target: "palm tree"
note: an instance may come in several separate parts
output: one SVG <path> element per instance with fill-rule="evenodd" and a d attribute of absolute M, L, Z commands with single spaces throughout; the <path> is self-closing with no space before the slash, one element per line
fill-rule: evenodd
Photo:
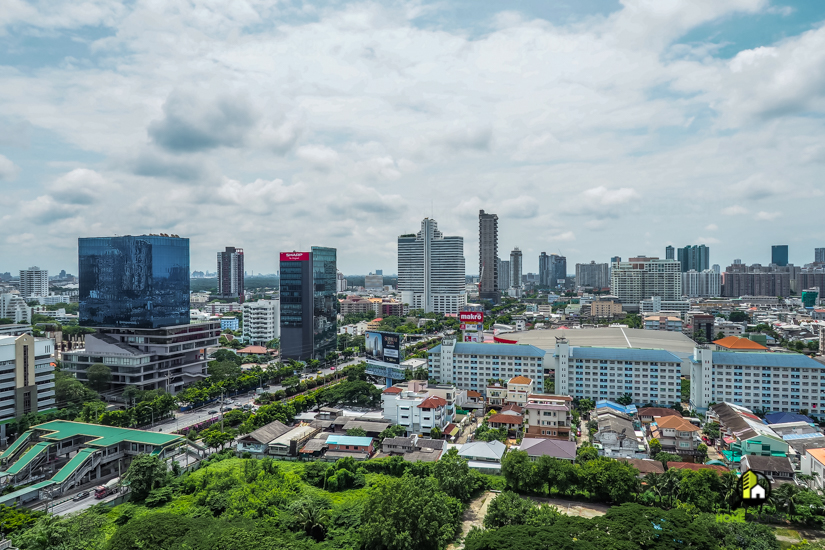
<path fill-rule="evenodd" d="M 324 539 L 327 527 L 328 517 L 327 511 L 317 502 L 307 502 L 296 514 L 298 521 L 304 529 L 308 536 L 312 536 L 316 541 L 320 541 Z"/>
<path fill-rule="evenodd" d="M 663 494 L 668 496 L 669 500 L 669 507 L 672 508 L 674 495 L 678 497 L 681 479 L 681 472 L 677 469 L 671 468 L 662 475 L 662 490 Z"/>
<path fill-rule="evenodd" d="M 789 516 L 794 516 L 796 511 L 796 500 L 802 489 L 795 485 L 790 483 L 784 483 L 772 492 L 771 499 L 778 510 L 787 508 L 787 512 Z"/>
<path fill-rule="evenodd" d="M 731 499 L 737 490 L 738 480 L 737 476 L 732 472 L 725 472 L 720 478 L 720 492 L 723 497 L 724 501 L 727 506 L 728 513 L 730 513 Z"/>
<path fill-rule="evenodd" d="M 657 505 L 660 505 L 662 496 L 663 484 L 662 475 L 654 473 L 649 473 L 644 476 L 643 481 L 648 488 L 653 493 L 656 498 Z"/>

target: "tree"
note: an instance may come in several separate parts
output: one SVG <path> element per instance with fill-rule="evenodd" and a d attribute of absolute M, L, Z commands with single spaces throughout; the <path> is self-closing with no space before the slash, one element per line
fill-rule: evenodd
<path fill-rule="evenodd" d="M 702 443 L 701 443 L 697 446 L 698 458 L 700 459 L 701 463 L 703 463 L 707 460 L 708 452 L 708 448 L 706 444 Z"/>
<path fill-rule="evenodd" d="M 529 518 L 536 507 L 531 501 L 520 497 L 517 493 L 509 491 L 504 491 L 495 497 L 490 503 L 483 522 L 485 528 L 492 529 L 510 525 L 523 525 L 527 524 Z"/>
<path fill-rule="evenodd" d="M 587 445 L 583 445 L 577 449 L 575 462 L 578 464 L 583 464 L 587 462 L 598 458 L 598 452 L 594 446 L 588 444 Z"/>
<path fill-rule="evenodd" d="M 582 415 L 587 414 L 595 408 L 595 404 L 592 399 L 587 398 L 579 400 L 577 408 Z"/>
<path fill-rule="evenodd" d="M 662 446 L 660 442 L 657 438 L 653 438 L 649 440 L 650 455 L 655 456 L 662 452 Z"/>
<path fill-rule="evenodd" d="M 631 394 L 629 393 L 625 393 L 625 394 L 617 399 L 618 404 L 625 405 L 625 406 L 630 405 L 633 403 L 633 399 Z"/>
<path fill-rule="evenodd" d="M 738 311 L 732 311 L 729 316 L 729 321 L 739 323 L 743 322 L 747 322 L 749 318 L 745 312 L 736 310 Z"/>
<path fill-rule="evenodd" d="M 88 368 L 86 374 L 90 386 L 98 392 L 106 390 L 112 378 L 111 369 L 107 366 L 101 363 L 95 363 Z"/>
<path fill-rule="evenodd" d="M 719 340 L 724 338 L 725 337 L 723 331 L 722 333 L 721 331 L 716 334 L 716 340 Z"/>
<path fill-rule="evenodd" d="M 136 501 L 142 501 L 148 496 L 151 491 L 165 485 L 169 478 L 169 473 L 165 462 L 157 455 L 140 454 L 134 457 L 123 479 L 130 484 L 132 499 Z"/>
<path fill-rule="evenodd" d="M 367 433 L 363 428 L 358 427 L 350 429 L 346 431 L 346 436 L 364 437 L 368 434 Z"/>
<path fill-rule="evenodd" d="M 459 530 L 462 508 L 461 502 L 441 492 L 435 479 L 414 477 L 409 473 L 400 478 L 391 478 L 380 481 L 371 489 L 361 514 L 360 549 L 406 550 L 440 550 L 446 547 L 455 537 Z"/>
<path fill-rule="evenodd" d="M 682 458 L 678 455 L 670 453 L 664 452 L 659 452 L 653 456 L 654 460 L 661 462 L 666 469 L 667 467 L 667 462 L 682 462 Z"/>
<path fill-rule="evenodd" d="M 207 371 L 213 382 L 219 382 L 238 378 L 242 373 L 240 365 L 233 361 L 217 361 L 210 361 L 207 368 Z"/>
<path fill-rule="evenodd" d="M 442 435 L 441 429 L 436 426 L 435 426 L 430 430 L 430 435 L 432 439 L 439 439 L 443 436 Z"/>
<path fill-rule="evenodd" d="M 464 502 L 468 502 L 480 479 L 477 473 L 469 468 L 467 460 L 459 456 L 456 448 L 451 448 L 442 458 L 435 463 L 433 471 L 434 477 L 438 480 L 440 488 L 449 496 L 460 500 Z"/>

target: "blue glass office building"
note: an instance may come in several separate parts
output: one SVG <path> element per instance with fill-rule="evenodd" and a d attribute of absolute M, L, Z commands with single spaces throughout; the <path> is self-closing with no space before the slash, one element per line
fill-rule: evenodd
<path fill-rule="evenodd" d="M 337 250 L 333 248 L 319 247 L 312 247 L 313 291 L 313 358 L 323 360 L 327 354 L 335 350 L 337 343 L 337 316 L 339 309 L 336 288 L 337 264 Z"/>
<path fill-rule="evenodd" d="M 189 239 L 156 235 L 79 238 L 79 322 L 81 326 L 98 327 L 157 328 L 189 324 Z"/>
<path fill-rule="evenodd" d="M 772 263 L 778 266 L 788 266 L 788 245 L 772 245 L 772 256 L 771 263 Z"/>

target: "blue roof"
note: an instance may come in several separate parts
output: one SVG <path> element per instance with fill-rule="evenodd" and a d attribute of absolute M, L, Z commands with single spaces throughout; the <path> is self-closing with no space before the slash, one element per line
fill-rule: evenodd
<path fill-rule="evenodd" d="M 330 435 L 327 439 L 327 444 L 339 445 L 368 446 L 372 443 L 373 438 L 369 437 L 364 437 L 340 435 Z"/>
<path fill-rule="evenodd" d="M 816 438 L 820 438 L 825 437 L 822 433 L 818 432 L 812 432 L 814 433 L 796 434 L 790 434 L 782 436 L 782 439 L 786 441 L 793 440 L 809 439 Z"/>
<path fill-rule="evenodd" d="M 617 348 L 584 347 L 570 346 L 570 358 L 574 360 L 578 359 L 630 361 L 665 362 L 681 363 L 683 361 L 679 357 L 669 351 L 658 349 Z"/>
<path fill-rule="evenodd" d="M 606 400 L 600 400 L 596 402 L 596 409 L 606 407 L 631 416 L 635 415 L 637 412 L 637 407 L 633 405 L 624 406 L 615 402 Z"/>
<path fill-rule="evenodd" d="M 823 369 L 825 366 L 818 362 L 802 354 L 762 352 L 735 352 L 713 351 L 712 355 L 713 365 L 734 365 L 768 367 L 782 367 Z"/>
<path fill-rule="evenodd" d="M 546 355 L 546 351 L 533 345 L 525 344 L 483 343 L 473 343 L 459 342 L 455 344 L 454 353 L 460 354 L 481 355 L 516 356 L 542 358 Z M 432 349 L 428 353 L 441 353 L 441 343 Z"/>
<path fill-rule="evenodd" d="M 813 423 L 813 420 L 807 416 L 801 414 L 784 412 L 773 412 L 765 415 L 765 421 L 769 424 L 777 424 L 793 422 L 800 422 Z"/>

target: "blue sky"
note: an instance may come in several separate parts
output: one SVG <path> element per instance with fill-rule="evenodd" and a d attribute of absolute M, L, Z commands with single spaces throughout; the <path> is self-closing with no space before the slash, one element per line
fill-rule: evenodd
<path fill-rule="evenodd" d="M 569 265 L 616 256 L 663 255 L 665 245 L 708 244 L 712 263 L 768 263 L 771 244 L 789 244 L 791 261 L 799 265 L 812 261 L 814 247 L 825 246 L 825 230 L 820 222 L 825 156 L 825 3 L 758 0 L 673 0 L 477 2 L 316 2 L 251 0 L 201 3 L 91 0 L 30 2 L 7 0 L 0 18 L 0 185 L 8 206 L 0 216 L 0 273 L 35 265 L 76 272 L 76 239 L 83 236 L 168 232 L 190 237 L 193 269 L 214 269 L 215 252 L 226 246 L 243 246 L 251 271 L 274 272 L 278 251 L 335 245 L 343 272 L 396 271 L 396 235 L 417 230 L 423 217 L 433 215 L 444 233 L 464 236 L 467 273 L 477 271 L 477 213 L 481 208 L 500 214 L 500 256 L 517 246 L 525 252 L 525 271 L 536 271 L 540 251 L 565 253 Z"/>

